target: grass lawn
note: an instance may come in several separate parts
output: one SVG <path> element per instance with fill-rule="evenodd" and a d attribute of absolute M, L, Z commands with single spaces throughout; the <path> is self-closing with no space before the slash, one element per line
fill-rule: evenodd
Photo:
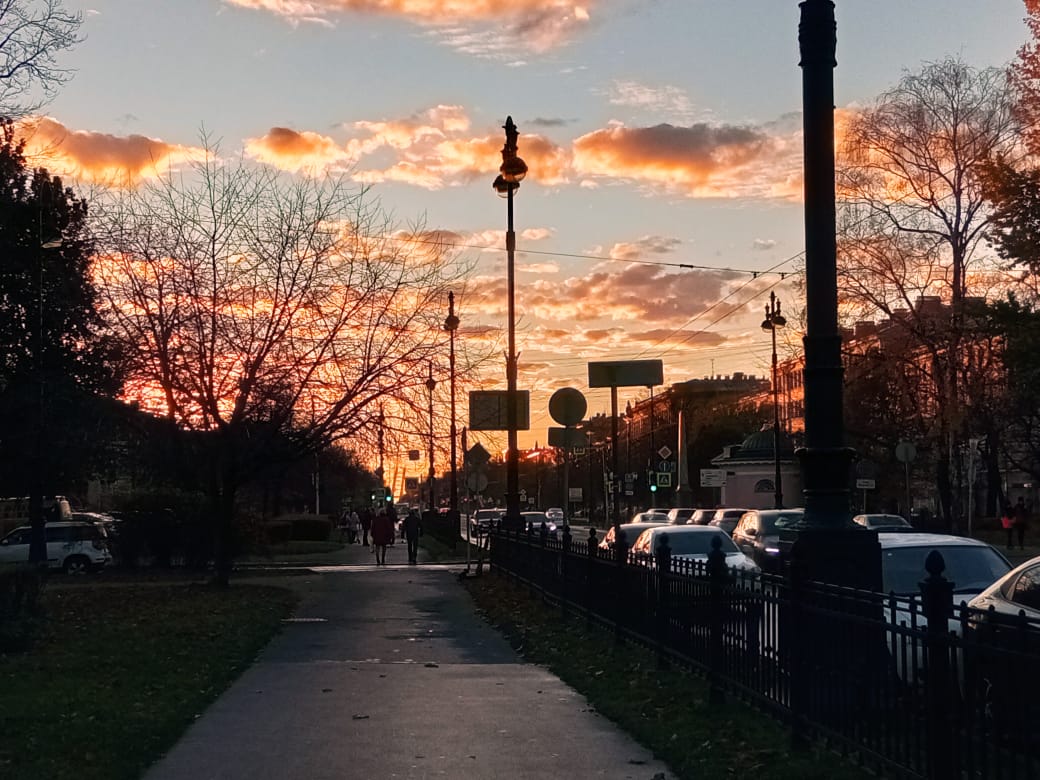
<path fill-rule="evenodd" d="M 124 579 L 116 581 L 50 582 L 40 599 L 45 614 L 32 646 L 26 652 L 0 655 L 0 776 L 6 780 L 115 780 L 137 778 L 178 739 L 187 727 L 246 668 L 277 631 L 297 600 L 295 595 L 282 588 L 238 584 L 225 591 L 185 580 L 137 582 Z"/>
<path fill-rule="evenodd" d="M 752 778 L 759 780 L 861 780 L 874 776 L 828 752 L 817 749 L 791 751 L 789 731 L 776 721 L 731 697 L 719 708 L 708 707 L 708 688 L 703 679 L 680 669 L 658 670 L 654 654 L 636 645 L 616 644 L 612 634 L 596 628 L 587 630 L 584 618 L 572 616 L 564 620 L 558 610 L 529 595 L 529 590 L 495 574 L 465 580 L 470 593 L 489 622 L 505 633 L 526 659 L 544 666 L 586 697 L 597 710 L 666 762 L 679 777 L 694 780 L 719 777 Z"/>

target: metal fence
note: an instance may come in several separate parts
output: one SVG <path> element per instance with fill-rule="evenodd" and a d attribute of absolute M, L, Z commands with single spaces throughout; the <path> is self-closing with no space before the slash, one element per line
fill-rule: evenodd
<path fill-rule="evenodd" d="M 785 719 L 797 739 L 823 738 L 890 776 L 935 778 L 1040 778 L 1040 623 L 1020 615 L 1008 618 L 954 604 L 953 584 L 943 577 L 944 563 L 937 550 L 929 554 L 919 596 L 897 596 L 727 569 L 723 552 L 716 548 L 706 562 L 672 558 L 667 546 L 653 559 L 599 549 L 593 532 L 588 540 L 572 540 L 566 531 L 558 540 L 540 532 L 492 532 L 490 564 L 582 619 L 603 624 L 622 638 L 640 642 L 655 650 L 661 663 L 682 663 L 705 673 L 714 702 L 727 691 L 736 692 Z"/>

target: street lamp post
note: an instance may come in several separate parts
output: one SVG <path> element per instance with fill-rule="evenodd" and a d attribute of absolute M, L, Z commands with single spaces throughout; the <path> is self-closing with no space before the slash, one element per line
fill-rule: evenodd
<path fill-rule="evenodd" d="M 515 235 L 513 227 L 513 200 L 514 194 L 527 172 L 527 165 L 517 154 L 518 131 L 510 115 L 504 126 L 506 140 L 501 152 L 503 161 L 499 173 L 493 184 L 496 193 L 507 200 L 507 226 L 506 239 L 507 261 L 507 312 L 508 342 L 506 360 L 507 386 L 507 458 L 506 527 L 519 528 L 521 522 L 519 499 L 519 461 L 517 437 L 518 422 L 517 411 L 517 358 L 515 340 L 515 274 L 514 269 Z"/>
<path fill-rule="evenodd" d="M 428 409 L 429 419 L 429 447 L 428 494 L 430 517 L 434 518 L 432 513 L 436 512 L 435 503 L 435 468 L 434 435 L 433 396 L 436 383 L 433 377 L 433 364 L 431 360 L 428 365 L 429 373 L 425 384 L 428 391 L 429 403 Z"/>
<path fill-rule="evenodd" d="M 786 326 L 786 318 L 782 315 L 780 301 L 776 296 L 774 292 L 770 292 L 770 302 L 765 309 L 765 318 L 761 325 L 762 329 L 771 333 L 772 341 L 772 380 L 774 423 L 773 431 L 775 482 L 775 508 L 780 510 L 783 506 L 782 486 L 781 479 L 779 407 L 778 386 L 778 367 L 776 337 L 776 330 Z"/>
<path fill-rule="evenodd" d="M 459 528 L 458 487 L 457 477 L 456 420 L 455 354 L 455 333 L 459 326 L 461 320 L 455 315 L 454 302 L 454 293 L 449 290 L 448 297 L 449 307 L 447 316 L 444 323 L 444 328 L 449 334 L 449 372 L 450 394 L 450 501 L 449 516 L 452 528 L 452 544 L 454 548 Z"/>

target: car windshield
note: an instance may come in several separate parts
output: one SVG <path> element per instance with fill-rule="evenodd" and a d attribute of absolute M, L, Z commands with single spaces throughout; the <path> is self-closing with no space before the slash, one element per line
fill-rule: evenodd
<path fill-rule="evenodd" d="M 928 576 L 925 570 L 925 560 L 932 549 L 939 549 L 946 566 L 942 577 L 954 583 L 955 593 L 978 593 L 1005 574 L 1012 567 L 990 547 L 959 545 L 939 546 L 919 546 L 882 549 L 882 574 L 884 591 L 899 594 L 915 594 L 919 592 L 919 583 Z"/>
<path fill-rule="evenodd" d="M 739 552 L 732 540 L 723 534 L 709 532 L 707 533 L 673 533 L 657 535 L 656 544 L 660 544 L 660 539 L 666 535 L 673 555 L 706 555 L 712 550 L 712 539 L 719 538 L 722 552 L 727 554 Z"/>
<path fill-rule="evenodd" d="M 799 511 L 790 511 L 792 512 L 773 515 L 765 514 L 761 516 L 763 534 L 773 534 L 777 531 L 786 527 L 790 527 L 802 518 L 803 513 Z"/>

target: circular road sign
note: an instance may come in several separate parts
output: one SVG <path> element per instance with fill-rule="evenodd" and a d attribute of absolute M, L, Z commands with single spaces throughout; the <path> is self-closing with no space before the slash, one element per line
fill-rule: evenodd
<path fill-rule="evenodd" d="M 575 425 L 583 419 L 587 409 L 587 402 L 581 391 L 570 387 L 560 389 L 554 392 L 549 401 L 549 411 L 554 421 L 564 426 L 570 426 Z"/>
<path fill-rule="evenodd" d="M 472 491 L 477 492 L 481 492 L 487 488 L 488 484 L 488 480 L 487 476 L 481 473 L 470 473 L 467 478 L 467 487 Z"/>
<path fill-rule="evenodd" d="M 897 460 L 904 463 L 912 463 L 916 456 L 916 447 L 910 442 L 903 441 L 898 443 L 895 449 L 895 455 Z"/>

